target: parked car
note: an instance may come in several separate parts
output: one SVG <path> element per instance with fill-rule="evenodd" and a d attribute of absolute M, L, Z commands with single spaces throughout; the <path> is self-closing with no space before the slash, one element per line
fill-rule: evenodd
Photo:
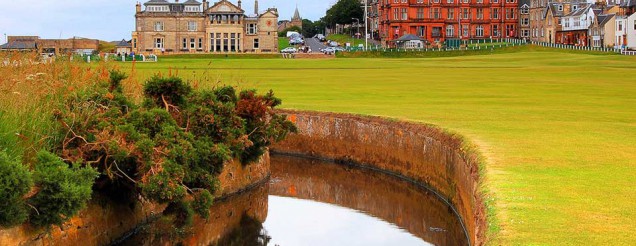
<path fill-rule="evenodd" d="M 328 46 L 333 47 L 338 47 L 339 45 L 339 43 L 335 41 L 329 41 L 328 44 Z"/>
<path fill-rule="evenodd" d="M 281 49 L 281 53 L 297 53 L 297 49 L 293 47 L 289 47 L 285 48 L 282 51 Z"/>
<path fill-rule="evenodd" d="M 333 49 L 337 52 L 342 52 L 346 51 L 346 49 L 342 47 L 333 47 Z"/>
<path fill-rule="evenodd" d="M 323 52 L 321 53 L 328 54 L 334 54 L 336 53 L 336 49 L 333 47 L 329 47 L 325 48 L 321 50 Z"/>
<path fill-rule="evenodd" d="M 325 42 L 326 41 L 326 37 L 325 36 L 321 34 L 318 34 L 314 37 L 317 39 L 321 42 Z"/>

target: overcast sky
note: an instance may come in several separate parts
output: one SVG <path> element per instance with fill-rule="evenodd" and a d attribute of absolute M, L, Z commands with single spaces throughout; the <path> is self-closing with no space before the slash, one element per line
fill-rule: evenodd
<path fill-rule="evenodd" d="M 131 38 L 131 33 L 134 28 L 134 17 L 136 0 L 39 0 L 35 1 L 15 0 L 0 0 L 0 32 L 1 38 L 0 43 L 5 43 L 4 34 L 11 36 L 24 35 L 34 35 L 43 38 L 69 38 L 74 36 L 91 38 L 112 41 Z M 259 0 L 259 7 L 261 11 L 271 7 L 277 7 L 280 15 L 280 20 L 290 19 L 297 3 L 302 18 L 316 20 L 324 16 L 327 8 L 337 0 Z M 246 13 L 253 13 L 254 0 L 243 0 L 243 7 Z M 141 0 L 142 4 L 149 0 Z M 236 4 L 237 0 L 229 0 Z M 217 0 L 211 0 L 212 4 Z"/>

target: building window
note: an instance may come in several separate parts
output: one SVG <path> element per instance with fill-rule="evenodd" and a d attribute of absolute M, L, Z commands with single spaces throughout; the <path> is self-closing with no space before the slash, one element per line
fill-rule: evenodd
<path fill-rule="evenodd" d="M 529 9 L 525 7 L 524 6 L 521 10 L 521 14 L 529 14 Z"/>
<path fill-rule="evenodd" d="M 492 11 L 492 19 L 499 19 L 499 12 L 498 10 L 500 9 L 494 8 L 490 11 Z"/>
<path fill-rule="evenodd" d="M 183 38 L 182 43 L 182 49 L 185 50 L 187 49 L 187 38 Z"/>
<path fill-rule="evenodd" d="M 506 25 L 506 37 L 514 36 L 515 31 L 514 26 L 515 25 Z"/>
<path fill-rule="evenodd" d="M 525 29 L 526 30 L 522 30 L 522 37 L 529 37 L 529 30 Z"/>
<path fill-rule="evenodd" d="M 254 39 L 254 49 L 259 49 L 260 45 L 258 37 L 257 39 Z"/>
<path fill-rule="evenodd" d="M 393 19 L 395 20 L 399 20 L 399 9 L 397 8 L 392 9 L 394 10 L 394 14 L 393 18 L 394 17 Z"/>
<path fill-rule="evenodd" d="M 441 32 L 442 28 L 440 27 L 433 27 L 432 32 L 432 37 L 437 38 L 437 37 L 441 37 Z"/>
<path fill-rule="evenodd" d="M 163 31 L 164 29 L 164 27 L 163 22 L 155 22 L 155 23 L 154 27 L 155 31 Z"/>
<path fill-rule="evenodd" d="M 251 23 L 247 25 L 247 33 L 248 35 L 252 35 L 257 34 L 257 24 L 255 23 Z"/>
<path fill-rule="evenodd" d="M 416 30 L 417 30 L 417 35 L 421 37 L 425 37 L 426 35 L 425 31 L 425 27 L 423 26 L 418 26 Z"/>
<path fill-rule="evenodd" d="M 506 11 L 506 19 L 514 19 L 515 17 L 514 9 L 512 8 L 507 8 Z"/>
<path fill-rule="evenodd" d="M 481 20 L 482 18 L 483 20 L 483 10 L 482 8 L 478 8 L 477 11 L 476 18 Z"/>
<path fill-rule="evenodd" d="M 451 20 L 454 19 L 454 9 L 450 8 L 451 9 L 448 9 L 447 15 L 447 19 Z"/>
<path fill-rule="evenodd" d="M 402 20 L 406 20 L 408 19 L 408 15 L 407 8 L 402 8 Z"/>
<path fill-rule="evenodd" d="M 465 37 L 469 37 L 469 25 L 462 25 L 462 35 Z"/>
<path fill-rule="evenodd" d="M 465 19 L 469 19 L 469 10 L 468 8 L 464 8 L 462 9 L 463 13 L 462 15 L 464 16 L 461 18 Z"/>
<path fill-rule="evenodd" d="M 483 37 L 484 35 L 484 30 L 482 25 L 478 25 L 476 28 L 475 36 L 476 35 L 478 37 Z"/>
<path fill-rule="evenodd" d="M 417 11 L 417 19 L 424 19 L 424 8 L 418 8 Z"/>
<path fill-rule="evenodd" d="M 563 5 L 558 5 L 557 9 L 558 7 L 558 11 L 563 11 Z"/>
<path fill-rule="evenodd" d="M 188 29 L 188 31 L 191 31 L 192 32 L 197 30 L 197 23 L 193 21 L 189 21 L 187 25 Z"/>
<path fill-rule="evenodd" d="M 155 38 L 155 48 L 160 49 L 164 48 L 164 45 L 163 38 Z"/>
<path fill-rule="evenodd" d="M 433 19 L 439 19 L 440 17 L 440 9 L 438 8 L 433 8 Z"/>
<path fill-rule="evenodd" d="M 524 26 L 528 26 L 529 24 L 529 20 L 528 18 L 524 18 L 521 20 L 521 24 Z"/>
<path fill-rule="evenodd" d="M 494 37 L 499 37 L 499 30 L 498 25 L 493 25 L 492 28 L 492 32 Z"/>
<path fill-rule="evenodd" d="M 133 45 L 133 48 L 136 49 L 137 47 L 137 39 L 133 39 L 133 43 L 132 41 Z"/>
<path fill-rule="evenodd" d="M 446 36 L 449 37 L 453 37 L 454 35 L 454 29 L 453 25 L 448 25 L 446 29 Z"/>
<path fill-rule="evenodd" d="M 634 24 L 633 27 L 635 31 L 636 29 L 636 20 L 634 20 Z"/>
<path fill-rule="evenodd" d="M 198 41 L 198 49 L 201 50 L 203 49 L 203 38 L 199 38 Z"/>
<path fill-rule="evenodd" d="M 191 38 L 190 41 L 190 49 L 195 49 L 196 45 L 195 40 L 195 38 Z"/>

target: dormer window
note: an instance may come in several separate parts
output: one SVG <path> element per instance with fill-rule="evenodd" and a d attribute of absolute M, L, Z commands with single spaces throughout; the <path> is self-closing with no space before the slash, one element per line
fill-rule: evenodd
<path fill-rule="evenodd" d="M 563 11 L 563 5 L 558 5 L 558 11 Z"/>
<path fill-rule="evenodd" d="M 151 12 L 168 12 L 169 10 L 168 6 L 147 6 L 146 9 L 146 11 Z"/>
<path fill-rule="evenodd" d="M 186 6 L 185 8 L 185 12 L 199 12 L 200 10 L 199 11 L 199 6 Z"/>
<path fill-rule="evenodd" d="M 572 7 L 572 11 L 576 11 L 578 8 L 578 6 L 577 5 L 573 5 Z"/>

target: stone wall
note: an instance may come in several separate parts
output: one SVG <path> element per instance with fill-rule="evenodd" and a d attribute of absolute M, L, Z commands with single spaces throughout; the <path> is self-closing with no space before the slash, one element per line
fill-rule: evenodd
<path fill-rule="evenodd" d="M 376 117 L 363 117 L 351 115 L 312 112 L 282 111 L 299 128 L 299 134 L 292 135 L 283 142 L 272 147 L 273 152 L 308 156 L 331 160 L 341 163 L 354 164 L 400 176 L 428 187 L 455 210 L 459 214 L 468 233 L 472 245 L 484 245 L 486 225 L 485 207 L 479 189 L 478 155 L 465 149 L 461 138 L 447 133 L 436 127 L 419 124 L 392 121 Z"/>
<path fill-rule="evenodd" d="M 50 234 L 26 226 L 0 230 L 0 245 L 107 245 L 132 231 L 140 224 L 144 223 L 156 215 L 162 212 L 165 206 L 149 203 L 122 204 L 111 201 L 95 194 L 87 208 L 81 211 L 79 215 L 73 218 L 61 227 L 54 227 Z M 270 170 L 269 155 L 267 152 L 259 162 L 244 166 L 238 160 L 227 163 L 219 177 L 221 184 L 221 189 L 215 195 L 219 197 L 227 196 L 241 191 L 247 187 L 260 182 L 269 177 Z"/>

